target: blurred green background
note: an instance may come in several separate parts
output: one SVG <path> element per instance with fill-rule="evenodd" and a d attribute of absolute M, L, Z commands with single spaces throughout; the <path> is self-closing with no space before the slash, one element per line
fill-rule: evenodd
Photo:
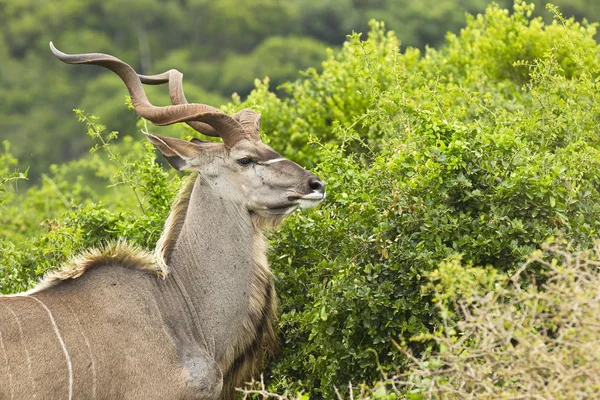
<path fill-rule="evenodd" d="M 114 0 L 68 0 L 60 1 L 28 0 L 0 0 L 0 141 L 8 140 L 21 168 L 29 168 L 30 182 L 35 182 L 48 165 L 77 158 L 91 147 L 91 139 L 83 135 L 72 109 L 81 108 L 102 118 L 109 130 L 132 131 L 137 117 L 124 106 L 126 90 L 116 77 L 96 67 L 76 68 L 62 64 L 51 55 L 47 43 L 52 40 L 59 49 L 69 53 L 104 52 L 112 54 L 129 63 L 141 73 L 152 74 L 175 68 L 185 73 L 185 89 L 189 100 L 218 106 L 227 102 L 235 92 L 243 98 L 254 88 L 254 79 L 269 76 L 272 90 L 284 82 L 297 79 L 300 71 L 310 67 L 318 68 L 326 56 L 326 48 L 340 47 L 349 33 L 368 31 L 368 21 L 373 18 L 386 23 L 387 28 L 395 31 L 404 46 L 435 47 L 443 43 L 446 31 L 458 32 L 464 24 L 466 13 L 481 13 L 489 2 L 485 0 L 319 0 L 278 0 L 181 0 L 177 1 L 149 0 L 118 1 Z M 596 0 L 555 0 L 564 15 L 600 22 L 600 2 Z M 150 88 L 151 99 L 159 104 L 167 104 L 168 98 L 165 88 Z M 545 15 L 544 1 L 536 1 L 536 13 Z M 509 7 L 513 2 L 502 0 L 499 5 Z"/>

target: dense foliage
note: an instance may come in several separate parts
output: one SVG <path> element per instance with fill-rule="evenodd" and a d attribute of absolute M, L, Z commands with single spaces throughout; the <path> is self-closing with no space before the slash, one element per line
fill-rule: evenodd
<path fill-rule="evenodd" d="M 436 285 L 431 285 L 437 297 L 444 322 L 434 334 L 424 335 L 420 340 L 434 340 L 439 350 L 420 359 L 412 358 L 410 369 L 402 374 L 391 376 L 363 394 L 366 398 L 395 399 L 408 392 L 410 398 L 415 400 L 457 398 L 466 399 L 527 398 L 596 398 L 600 393 L 600 333 L 597 328 L 600 322 L 598 289 L 600 285 L 599 248 L 597 243 L 590 251 L 578 251 L 563 244 L 550 243 L 531 256 L 511 278 L 492 270 L 462 265 L 457 259 L 444 263 L 431 275 Z M 532 269 L 543 270 L 545 279 L 541 282 L 531 281 L 526 287 L 522 287 L 523 279 Z"/>
<path fill-rule="evenodd" d="M 596 398 L 600 392 L 600 332 L 597 328 L 600 321 L 600 268 L 600 243 L 596 242 L 592 250 L 581 251 L 569 246 L 560 238 L 551 238 L 510 276 L 491 268 L 474 267 L 454 257 L 444 262 L 428 276 L 430 281 L 424 288 L 433 294 L 442 321 L 433 332 L 415 336 L 413 340 L 435 343 L 435 349 L 417 358 L 407 349 L 406 344 L 393 342 L 398 351 L 408 358 L 406 369 L 382 373 L 381 380 L 372 385 L 355 385 L 353 398 L 362 400 L 373 399 L 387 400 L 400 399 L 418 400 L 457 399 L 543 398 L 547 399 L 566 398 Z M 282 400 L 305 400 L 309 395 L 300 393 L 277 394 L 269 391 L 264 380 L 257 380 L 249 387 L 241 389 L 246 399 L 253 395 Z M 531 279 L 533 275 L 541 275 L 543 280 Z"/>
<path fill-rule="evenodd" d="M 334 386 L 343 394 L 349 381 L 371 383 L 383 372 L 405 364 L 406 357 L 395 349 L 390 338 L 405 338 L 434 330 L 440 316 L 428 293 L 420 288 L 442 261 L 460 254 L 463 262 L 510 274 L 548 237 L 560 231 L 569 242 L 588 248 L 600 230 L 600 119 L 600 46 L 595 42 L 596 26 L 556 16 L 549 24 L 532 14 L 532 6 L 516 1 L 513 13 L 493 4 L 484 14 L 468 17 L 466 27 L 458 34 L 448 34 L 444 45 L 436 50 L 400 49 L 396 35 L 374 21 L 367 39 L 352 34 L 339 51 L 329 51 L 321 70 L 309 69 L 299 80 L 284 85 L 285 94 L 270 91 L 268 81 L 257 81 L 255 90 L 243 101 L 236 96 L 228 111 L 250 106 L 263 113 L 263 131 L 272 146 L 284 155 L 314 168 L 327 184 L 328 199 L 319 209 L 294 215 L 272 237 L 271 263 L 275 271 L 281 302 L 282 351 L 265 374 L 272 390 L 306 391 L 317 397 L 334 397 Z M 151 146 L 127 136 L 119 143 L 92 118 L 79 114 L 100 148 L 88 158 L 55 167 L 15 205 L 7 200 L 1 217 L 6 236 L 0 240 L 0 283 L 4 293 L 30 287 L 36 276 L 85 247 L 121 237 L 146 247 L 152 247 L 180 180 L 155 164 Z M 171 128 L 168 134 L 186 136 L 192 132 L 184 127 Z M 428 344 L 408 342 L 417 354 Z M 121 184 L 110 190 L 101 189 L 105 184 Z"/>
<path fill-rule="evenodd" d="M 274 366 L 275 384 L 280 390 L 292 382 L 310 390 L 321 388 L 330 396 L 333 386 L 344 387 L 349 380 L 370 380 L 380 373 L 372 366 L 378 361 L 384 369 L 402 363 L 403 356 L 393 349 L 388 338 L 401 334 L 407 336 L 431 328 L 435 312 L 427 297 L 421 294 L 422 276 L 447 257 L 460 252 L 466 261 L 509 272 L 545 239 L 560 230 L 577 243 L 589 245 L 599 229 L 598 182 L 600 167 L 597 127 L 600 104 L 597 79 L 600 50 L 594 39 L 595 28 L 558 18 L 548 26 L 539 19 L 531 19 L 531 7 L 518 3 L 514 15 L 492 5 L 484 15 L 470 18 L 460 35 L 449 35 L 446 46 L 421 56 L 414 48 L 399 54 L 396 37 L 375 24 L 367 42 L 352 36 L 341 52 L 328 58 L 320 75 L 313 71 L 304 81 L 288 86 L 292 98 L 260 100 L 258 91 L 249 99 L 264 107 L 264 113 L 279 112 L 266 131 L 288 133 L 274 136 L 271 143 L 289 156 L 319 157 L 319 172 L 328 183 L 328 205 L 309 215 L 299 215 L 296 223 L 288 224 L 273 244 L 274 264 L 281 280 L 284 338 L 282 359 Z M 298 153 L 298 147 L 312 136 L 326 143 L 316 152 Z"/>
<path fill-rule="evenodd" d="M 242 2 L 233 0 L 210 1 L 206 0 L 142 0 L 123 2 L 115 0 L 0 0 L 0 89 L 0 140 L 10 139 L 15 156 L 31 168 L 29 176 L 35 183 L 51 163 L 63 162 L 81 156 L 92 143 L 81 132 L 70 110 L 79 107 L 88 110 L 128 132 L 134 129 L 136 119 L 121 106 L 126 92 L 118 80 L 93 67 L 73 69 L 58 62 L 48 51 L 48 41 L 54 41 L 58 48 L 68 52 L 107 52 L 122 58 L 142 73 L 155 74 L 177 67 L 185 73 L 187 98 L 215 105 L 224 104 L 234 91 L 245 97 L 252 89 L 254 79 L 269 76 L 274 88 L 287 81 L 296 79 L 298 70 L 317 66 L 325 57 L 325 47 L 338 47 L 350 32 L 368 32 L 367 22 L 371 18 L 387 22 L 388 28 L 395 29 L 403 44 L 420 47 L 440 45 L 447 30 L 458 31 L 464 24 L 464 12 L 482 12 L 489 0 L 379 0 L 375 1 L 337 0 L 308 1 L 246 0 Z M 567 14 L 598 21 L 600 12 L 594 0 L 557 0 Z M 168 102 L 165 92 L 159 90 L 161 104 Z M 52 135 L 53 140 L 39 140 L 41 134 Z M 500 0 L 507 7 L 511 0 Z M 541 5 L 545 0 L 535 0 Z"/>

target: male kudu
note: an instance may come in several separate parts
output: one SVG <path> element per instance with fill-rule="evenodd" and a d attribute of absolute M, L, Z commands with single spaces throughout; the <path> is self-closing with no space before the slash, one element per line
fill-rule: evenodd
<path fill-rule="evenodd" d="M 148 138 L 175 169 L 194 171 L 175 201 L 154 255 L 120 244 L 88 252 L 48 276 L 33 290 L 21 294 L 0 297 L 0 399 L 228 399 L 234 396 L 234 388 L 257 373 L 264 353 L 275 346 L 274 324 L 276 307 L 272 274 L 267 264 L 264 228 L 275 226 L 295 209 L 313 207 L 324 199 L 324 185 L 316 176 L 278 154 L 260 141 L 258 114 L 248 108 L 230 116 L 208 105 L 187 103 L 181 85 L 182 74 L 175 70 L 154 76 L 139 76 L 129 65 L 110 55 L 96 54 L 67 55 L 51 45 L 52 51 L 61 61 L 72 64 L 96 64 L 114 71 L 127 86 L 136 110 L 140 115 L 158 125 L 186 122 L 204 135 L 221 136 L 223 143 L 183 140 L 147 134 Z M 155 107 L 147 100 L 142 83 L 157 84 L 168 82 L 173 106 Z"/>

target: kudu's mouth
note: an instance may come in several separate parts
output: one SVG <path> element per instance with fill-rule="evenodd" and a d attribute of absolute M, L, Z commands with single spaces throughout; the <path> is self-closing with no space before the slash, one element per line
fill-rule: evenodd
<path fill-rule="evenodd" d="M 307 195 L 299 196 L 288 196 L 288 200 L 293 204 L 294 208 L 306 209 L 315 207 L 325 199 L 325 192 L 313 192 Z"/>
<path fill-rule="evenodd" d="M 270 207 L 262 210 L 258 210 L 256 212 L 271 215 L 278 215 L 282 216 L 290 214 L 297 209 L 305 209 L 312 208 L 316 206 L 325 199 L 325 193 L 319 192 L 313 192 L 306 195 L 291 195 L 287 197 L 288 202 L 274 207 Z"/>
<path fill-rule="evenodd" d="M 316 201 L 317 203 L 322 201 L 325 197 L 325 193 L 323 192 L 313 192 L 311 193 L 306 195 L 302 195 L 288 196 L 288 200 L 291 201 L 303 200 Z"/>
<path fill-rule="evenodd" d="M 303 209 L 312 208 L 316 206 L 325 199 L 325 192 L 314 192 L 307 195 L 294 197 L 293 195 L 287 198 L 296 204 L 298 208 Z"/>

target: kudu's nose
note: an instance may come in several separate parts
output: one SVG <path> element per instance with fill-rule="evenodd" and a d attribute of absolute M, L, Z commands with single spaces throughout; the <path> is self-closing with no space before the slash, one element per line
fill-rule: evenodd
<path fill-rule="evenodd" d="M 324 193 L 324 184 L 321 180 L 316 177 L 311 177 L 309 180 L 309 187 L 313 192 L 317 192 Z"/>

